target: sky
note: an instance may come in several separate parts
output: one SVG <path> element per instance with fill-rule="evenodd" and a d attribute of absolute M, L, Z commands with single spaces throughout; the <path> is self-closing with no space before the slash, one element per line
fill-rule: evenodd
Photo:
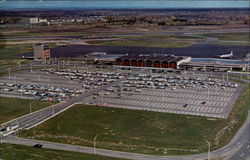
<path fill-rule="evenodd" d="M 175 0 L 177 1 L 169 0 L 92 0 L 78 1 L 74 0 L 70 1 L 45 1 L 41 0 L 37 1 L 16 1 L 0 0 L 0 10 L 7 10 L 30 9 L 123 9 L 121 8 L 128 9 L 128 8 L 135 9 L 143 9 L 150 8 L 154 9 L 161 8 L 242 8 L 249 7 L 250 3 L 248 0 Z"/>

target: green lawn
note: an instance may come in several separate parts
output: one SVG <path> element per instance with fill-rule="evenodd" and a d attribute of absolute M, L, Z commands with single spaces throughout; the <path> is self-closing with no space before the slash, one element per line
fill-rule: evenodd
<path fill-rule="evenodd" d="M 122 159 L 107 157 L 95 155 L 86 154 L 82 153 L 71 152 L 54 150 L 51 149 L 37 148 L 30 147 L 18 145 L 4 144 L 0 144 L 0 159 L 7 160 L 122 160 Z"/>
<path fill-rule="evenodd" d="M 152 47 L 171 48 L 176 48 L 187 47 L 197 43 L 196 40 L 200 39 L 200 38 L 188 36 L 184 36 L 170 35 L 172 36 L 166 35 L 144 35 L 140 36 L 133 36 L 121 37 L 121 39 L 117 40 L 105 40 L 93 41 L 89 41 L 90 44 L 108 45 L 111 46 L 129 46 L 148 47 Z"/>
<path fill-rule="evenodd" d="M 238 33 L 217 33 L 203 34 L 203 36 L 213 37 L 217 37 L 219 40 L 232 41 L 250 41 L 249 39 L 249 35 L 248 31 L 247 33 L 243 33 L 242 32 Z"/>
<path fill-rule="evenodd" d="M 195 154 L 207 151 L 207 145 L 204 139 L 204 137 L 211 142 L 212 150 L 219 148 L 227 144 L 233 137 L 236 132 L 243 123 L 247 116 L 247 111 L 250 104 L 249 99 L 249 93 L 246 88 L 245 88 L 235 105 L 233 110 L 228 119 L 218 119 L 201 117 L 162 113 L 112 108 L 88 106 L 82 105 L 77 105 L 48 121 L 28 131 L 23 132 L 21 136 L 64 143 L 77 144 L 87 146 L 92 146 L 94 137 L 98 134 L 97 143 L 97 147 L 118 150 L 150 154 L 169 155 L 174 155 Z"/>
<path fill-rule="evenodd" d="M 28 100 L 24 99 L 10 98 L 0 97 L 0 124 L 8 121 L 23 115 L 30 113 L 30 109 L 29 105 L 31 101 L 32 111 L 35 111 L 49 106 L 56 103 L 52 102 L 47 102 L 35 100 Z"/>
<path fill-rule="evenodd" d="M 18 57 L 13 56 L 21 53 L 30 52 L 34 51 L 33 50 L 33 44 L 17 44 L 15 45 L 5 45 L 5 48 L 0 50 L 1 56 L 0 54 L 0 58 L 1 60 L 6 59 L 21 59 Z"/>
<path fill-rule="evenodd" d="M 34 44 L 8 44 L 7 46 L 6 44 L 4 49 L 0 49 L 0 59 L 2 60 L 6 60 L 19 59 L 21 58 L 13 55 L 15 55 L 28 52 L 33 52 L 33 48 Z M 49 48 L 53 48 L 56 47 L 56 44 L 54 43 L 45 43 L 51 47 Z"/>
<path fill-rule="evenodd" d="M 216 42 L 213 44 L 224 45 L 233 45 L 246 46 L 250 45 L 250 43 L 240 43 L 232 42 L 234 43 L 226 42 Z"/>

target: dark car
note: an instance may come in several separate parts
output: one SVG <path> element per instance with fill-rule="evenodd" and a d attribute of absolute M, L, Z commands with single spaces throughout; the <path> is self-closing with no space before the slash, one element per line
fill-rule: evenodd
<path fill-rule="evenodd" d="M 200 104 L 204 104 L 203 105 L 207 103 L 204 101 Z"/>
<path fill-rule="evenodd" d="M 32 147 L 38 148 L 42 148 L 43 145 L 41 144 L 36 144 Z"/>

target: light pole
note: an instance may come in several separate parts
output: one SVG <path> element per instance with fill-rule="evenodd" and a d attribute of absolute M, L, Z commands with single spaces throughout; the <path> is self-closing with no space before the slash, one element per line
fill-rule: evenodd
<path fill-rule="evenodd" d="M 21 69 L 21 62 L 19 60 L 19 69 Z"/>
<path fill-rule="evenodd" d="M 13 76 L 13 82 L 15 85 L 16 81 L 16 76 Z"/>
<path fill-rule="evenodd" d="M 52 115 L 54 115 L 55 114 L 54 105 L 52 108 Z"/>
<path fill-rule="evenodd" d="M 209 141 L 205 139 L 205 140 L 208 145 L 208 160 L 210 160 L 210 142 Z"/>
<path fill-rule="evenodd" d="M 32 110 L 31 102 L 29 104 L 30 108 L 30 112 L 31 114 Z"/>
<path fill-rule="evenodd" d="M 31 62 L 30 68 L 31 66 L 30 71 L 31 72 L 33 72 L 32 64 Z"/>
<path fill-rule="evenodd" d="M 10 79 L 10 68 L 8 69 L 9 77 Z"/>
<path fill-rule="evenodd" d="M 94 155 L 96 155 L 96 140 L 98 136 L 98 133 L 94 138 Z"/>
<path fill-rule="evenodd" d="M 208 102 L 210 98 L 210 89 L 208 87 Z"/>
<path fill-rule="evenodd" d="M 2 133 L 0 133 L 0 144 L 2 144 Z"/>
<path fill-rule="evenodd" d="M 103 98 L 103 94 L 101 93 L 100 97 L 101 95 L 101 100 L 102 110 L 104 106 Z"/>

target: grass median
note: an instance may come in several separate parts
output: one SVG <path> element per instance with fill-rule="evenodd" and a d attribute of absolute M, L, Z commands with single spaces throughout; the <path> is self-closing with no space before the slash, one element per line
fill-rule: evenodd
<path fill-rule="evenodd" d="M 233 137 L 237 131 L 244 122 L 247 116 L 248 107 L 250 104 L 248 100 L 249 96 L 249 93 L 246 87 L 242 92 L 233 109 L 228 119 L 218 119 L 194 116 L 190 116 L 164 113 L 152 112 L 113 108 L 81 105 L 77 105 L 48 121 L 28 131 L 23 132 L 22 135 L 24 137 L 50 141 L 88 146 L 93 147 L 93 140 L 96 135 L 99 135 L 97 139 L 97 147 L 102 148 L 132 152 L 161 155 L 183 155 L 203 153 L 207 151 L 207 144 L 205 140 L 206 139 L 210 141 L 212 150 L 217 149 L 227 144 Z"/>
<path fill-rule="evenodd" d="M 35 160 L 123 160 L 118 158 L 113 158 L 96 155 L 87 154 L 83 153 L 69 152 L 65 151 L 61 151 L 49 149 L 31 148 L 32 147 L 18 145 L 6 144 L 0 144 L 0 159 L 7 160 L 32 160 L 30 159 Z"/>

